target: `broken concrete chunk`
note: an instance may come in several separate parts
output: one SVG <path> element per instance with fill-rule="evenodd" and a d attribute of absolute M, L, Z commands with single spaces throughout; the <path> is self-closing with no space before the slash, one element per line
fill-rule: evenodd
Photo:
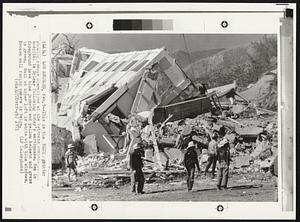
<path fill-rule="evenodd" d="M 274 156 L 270 156 L 272 157 L 269 157 L 263 161 L 260 162 L 260 167 L 261 169 L 265 169 L 268 170 L 270 168 L 274 161 L 275 157 Z"/>
<path fill-rule="evenodd" d="M 239 104 L 235 105 L 234 104 L 231 108 L 231 110 L 233 113 L 234 114 L 239 114 L 243 112 L 247 109 L 247 106 Z"/>
<path fill-rule="evenodd" d="M 84 147 L 84 153 L 87 154 L 92 154 L 97 153 L 97 145 L 96 138 L 94 134 L 86 136 L 84 140 L 83 139 Z"/>
<path fill-rule="evenodd" d="M 263 128 L 259 127 L 258 127 L 253 126 L 253 127 L 237 128 L 236 131 L 240 136 L 245 137 L 256 137 L 263 132 Z"/>
<path fill-rule="evenodd" d="M 246 167 L 250 165 L 251 158 L 250 155 L 247 155 L 243 156 L 239 156 L 235 158 L 234 163 L 234 167 L 237 168 Z"/>
<path fill-rule="evenodd" d="M 272 156 L 273 153 L 272 152 L 271 148 L 267 148 L 267 149 L 261 152 L 258 157 L 262 160 L 264 160 L 271 156 Z"/>

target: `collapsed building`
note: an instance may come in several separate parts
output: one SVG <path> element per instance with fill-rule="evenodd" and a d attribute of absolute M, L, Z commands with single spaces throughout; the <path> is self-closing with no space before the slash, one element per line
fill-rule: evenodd
<path fill-rule="evenodd" d="M 57 106 L 59 116 L 64 117 L 64 121 L 60 124 L 72 133 L 73 140 L 80 140 L 89 138 L 96 140 L 97 150 L 110 153 L 114 153 L 124 146 L 126 126 L 126 119 L 131 115 L 160 108 L 160 110 L 165 109 L 169 106 L 173 113 L 179 114 L 177 105 L 172 110 L 172 104 L 176 104 L 184 101 L 196 104 L 198 106 L 185 105 L 186 109 L 192 108 L 195 114 L 209 112 L 211 108 L 210 97 L 199 97 L 199 91 L 197 87 L 178 65 L 165 48 L 149 50 L 110 54 L 96 50 L 81 48 L 76 52 L 74 56 L 70 73 L 69 87 L 61 101 Z M 159 116 L 164 116 L 161 111 Z M 182 118 L 182 116 L 177 116 L 177 119 Z M 192 112 L 180 112 L 183 113 L 194 113 Z"/>

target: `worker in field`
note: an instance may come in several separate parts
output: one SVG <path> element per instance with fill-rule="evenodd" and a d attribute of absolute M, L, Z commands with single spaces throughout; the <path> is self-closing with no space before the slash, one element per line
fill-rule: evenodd
<path fill-rule="evenodd" d="M 229 148 L 229 141 L 225 138 L 223 138 L 219 143 L 217 147 L 217 155 L 216 153 L 218 172 L 217 185 L 217 189 L 219 190 L 223 189 L 227 189 L 227 187 L 229 172 L 230 153 Z"/>
<path fill-rule="evenodd" d="M 187 149 L 184 155 L 184 164 L 187 170 L 187 182 L 188 192 L 190 192 L 192 190 L 194 182 L 195 169 L 197 166 L 197 168 L 200 173 L 200 168 L 198 160 L 198 156 L 196 151 L 194 142 L 192 141 L 190 142 L 189 143 Z"/>
<path fill-rule="evenodd" d="M 77 177 L 77 172 L 76 168 L 77 164 L 77 153 L 76 153 L 74 144 L 70 144 L 69 143 L 68 148 L 65 154 L 66 166 L 68 169 L 68 175 L 69 183 L 71 180 L 71 171 L 73 171 L 76 179 Z"/>
<path fill-rule="evenodd" d="M 208 150 L 209 154 L 208 163 L 205 169 L 205 175 L 206 175 L 211 165 L 212 165 L 212 178 L 216 177 L 215 176 L 215 171 L 217 159 L 217 154 L 218 134 L 214 132 L 211 137 L 211 140 L 208 145 Z"/>
<path fill-rule="evenodd" d="M 129 163 L 130 161 L 131 179 L 131 184 L 132 192 L 135 193 L 140 194 L 144 194 L 143 188 L 144 186 L 144 181 L 145 181 L 143 172 L 142 167 L 143 169 L 143 162 L 142 158 L 143 154 L 141 148 L 141 144 L 139 143 L 137 143 L 133 145 L 133 150 L 130 154 L 130 158 Z M 137 184 L 137 188 L 136 186 Z"/>

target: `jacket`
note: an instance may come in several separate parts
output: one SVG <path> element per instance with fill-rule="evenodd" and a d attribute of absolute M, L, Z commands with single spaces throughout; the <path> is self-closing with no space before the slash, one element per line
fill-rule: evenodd
<path fill-rule="evenodd" d="M 130 168 L 131 170 L 135 170 L 137 171 L 142 170 L 143 166 L 142 155 L 140 151 L 136 150 L 134 150 L 130 155 Z"/>
<path fill-rule="evenodd" d="M 218 162 L 220 163 L 224 163 L 229 166 L 230 158 L 229 144 L 226 145 L 217 149 L 217 153 L 216 157 Z"/>
<path fill-rule="evenodd" d="M 199 161 L 198 162 L 198 157 L 197 153 L 194 148 L 189 148 L 186 152 L 184 156 L 184 164 L 186 168 L 191 168 L 196 166 L 198 169 L 199 170 L 200 170 Z"/>

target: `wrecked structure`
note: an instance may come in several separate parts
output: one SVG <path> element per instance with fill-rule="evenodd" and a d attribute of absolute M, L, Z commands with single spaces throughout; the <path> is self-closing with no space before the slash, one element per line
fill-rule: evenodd
<path fill-rule="evenodd" d="M 58 106 L 59 110 L 58 115 L 65 117 L 64 127 L 71 131 L 73 140 L 78 140 L 86 138 L 93 134 L 96 141 L 97 150 L 109 153 L 114 153 L 124 146 L 125 141 L 126 121 L 130 115 L 152 110 L 157 107 L 163 107 L 190 99 L 195 99 L 199 94 L 199 90 L 177 64 L 175 60 L 170 56 L 166 49 L 162 48 L 159 49 L 110 54 L 95 50 L 85 48 L 81 48 L 75 54 L 72 64 L 70 75 L 69 89 Z M 206 97 L 201 99 L 202 106 L 198 106 L 197 114 L 210 111 L 210 98 Z"/>
<path fill-rule="evenodd" d="M 201 156 L 200 163 L 206 163 L 208 157 L 206 151 L 209 135 L 208 130 L 213 131 L 215 130 L 230 137 L 233 145 L 233 153 L 249 154 L 256 146 L 256 137 L 265 131 L 265 126 L 253 125 L 236 120 L 240 117 L 260 116 L 262 112 L 256 107 L 252 107 L 251 103 L 237 92 L 236 82 L 207 90 L 207 94 L 201 94 L 198 88 L 182 70 L 164 48 L 151 50 L 110 54 L 91 49 L 81 48 L 74 54 L 68 85 L 68 89 L 64 90 L 64 94 L 59 98 L 57 106 L 58 113 L 64 120 L 58 124 L 71 132 L 73 141 L 82 141 L 84 154 L 89 155 L 81 161 L 83 165 L 104 166 L 110 169 L 126 169 L 126 163 L 130 149 L 134 143 L 144 141 L 148 143 L 145 150 L 145 159 L 155 164 L 151 165 L 150 169 L 167 168 L 168 163 L 172 162 L 171 168 L 182 169 L 182 148 L 185 141 L 184 137 L 194 140 L 198 145 L 198 151 Z M 241 97 L 243 103 L 236 101 L 233 106 L 231 98 Z M 241 143 L 236 140 L 236 133 L 241 139 Z M 245 161 L 249 164 L 248 156 Z M 264 152 L 264 148 L 257 153 Z"/>

